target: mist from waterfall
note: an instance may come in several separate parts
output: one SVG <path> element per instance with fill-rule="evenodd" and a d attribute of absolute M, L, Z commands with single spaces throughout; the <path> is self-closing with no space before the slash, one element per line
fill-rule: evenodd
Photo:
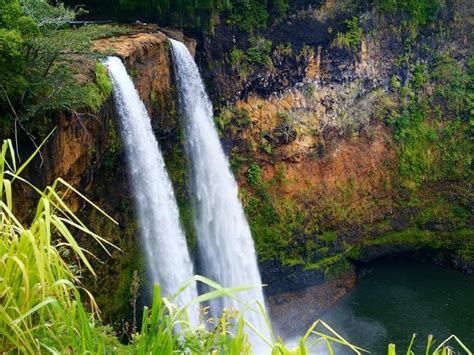
<path fill-rule="evenodd" d="M 228 160 L 222 148 L 213 119 L 213 108 L 207 94 L 196 63 L 184 44 L 171 39 L 173 59 L 179 97 L 180 108 L 184 118 L 187 147 L 191 163 L 191 181 L 195 203 L 195 221 L 201 265 L 206 276 L 216 281 L 224 287 L 233 287 L 245 285 L 253 285 L 258 286 L 248 291 L 239 292 L 236 296 L 257 309 L 256 300 L 265 308 L 255 249 L 249 226 L 238 196 L 238 186 L 230 169 Z M 250 310 L 245 310 L 231 298 L 224 298 L 211 301 L 211 313 L 217 317 L 224 308 L 237 307 L 244 313 L 247 320 L 268 338 L 268 329 L 262 315 Z M 259 338 L 250 331 L 251 341 L 255 351 L 260 353 L 264 346 Z"/>
<path fill-rule="evenodd" d="M 185 237 L 179 219 L 179 213 L 172 185 L 165 167 L 164 160 L 157 141 L 153 133 L 151 123 L 146 108 L 137 91 L 121 60 L 116 57 L 108 57 L 105 63 L 108 69 L 113 85 L 113 96 L 120 124 L 120 130 L 124 145 L 132 189 L 138 215 L 139 224 L 144 250 L 146 254 L 150 279 L 153 283 L 159 282 L 161 286 L 162 296 L 167 296 L 176 292 L 182 284 L 193 276 L 193 266 L 189 255 Z M 197 296 L 196 284 L 193 284 L 180 294 L 176 301 L 179 306 L 183 306 Z M 192 324 L 198 324 L 198 307 L 196 306 L 188 311 L 188 315 Z"/>

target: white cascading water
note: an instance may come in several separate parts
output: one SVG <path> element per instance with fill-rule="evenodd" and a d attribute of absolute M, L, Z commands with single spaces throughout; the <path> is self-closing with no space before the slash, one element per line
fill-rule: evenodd
<path fill-rule="evenodd" d="M 255 285 L 258 287 L 236 294 L 240 298 L 256 308 L 255 300 L 265 308 L 260 275 L 253 241 L 248 223 L 238 196 L 238 186 L 230 170 L 229 163 L 220 143 L 213 119 L 213 108 L 207 94 L 196 63 L 184 44 L 171 39 L 174 66 L 180 101 L 180 107 L 184 117 L 187 143 L 192 165 L 192 182 L 196 203 L 195 209 L 196 215 L 195 221 L 201 260 L 206 276 L 216 281 L 224 287 L 233 287 L 247 285 Z M 234 300 L 227 298 L 211 301 L 211 311 L 214 316 L 219 315 L 224 307 L 229 308 L 233 307 L 240 308 L 245 314 L 245 318 L 267 337 L 269 333 L 263 317 L 255 312 L 242 310 Z M 260 338 L 250 331 L 252 344 L 255 352 L 268 352 Z"/>
<path fill-rule="evenodd" d="M 116 57 L 108 57 L 105 63 L 108 69 L 113 85 L 113 95 L 120 122 L 121 134 L 124 143 L 133 192 L 138 214 L 140 228 L 147 259 L 151 281 L 160 283 L 163 296 L 167 296 L 176 292 L 182 284 L 193 276 L 193 266 L 189 255 L 185 237 L 180 223 L 178 209 L 172 185 L 166 170 L 164 160 L 157 142 L 152 130 L 151 122 L 144 104 L 140 98 L 138 93 L 121 60 Z M 197 295 L 196 285 L 192 284 L 177 299 L 177 305 L 182 306 L 186 304 Z M 198 324 L 198 306 L 188 310 L 189 321 L 193 324 Z"/>

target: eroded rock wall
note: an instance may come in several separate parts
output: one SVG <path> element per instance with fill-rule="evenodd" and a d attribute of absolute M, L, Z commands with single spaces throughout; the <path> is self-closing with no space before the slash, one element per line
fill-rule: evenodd
<path fill-rule="evenodd" d="M 385 13 L 377 7 L 378 2 L 325 1 L 296 4 L 287 18 L 265 30 L 244 33 L 221 23 L 213 33 L 198 40 L 197 56 L 215 104 L 216 121 L 240 184 L 242 197 L 261 259 L 263 281 L 269 284 L 268 294 L 321 283 L 340 273 L 351 272 L 353 264 L 392 254 L 418 255 L 471 272 L 474 246 L 472 204 L 472 177 L 469 159 L 472 146 L 459 151 L 460 174 L 448 173 L 436 178 L 429 177 L 444 167 L 441 161 L 458 159 L 441 152 L 469 142 L 469 136 L 461 132 L 457 139 L 449 141 L 451 148 L 440 148 L 422 136 L 415 121 L 400 129 L 405 113 L 413 114 L 421 106 L 424 121 L 420 126 L 444 140 L 450 122 L 457 121 L 467 129 L 468 114 L 448 110 L 449 100 L 440 98 L 440 72 L 450 71 L 449 60 L 456 62 L 467 73 L 472 52 L 472 4 L 461 0 L 442 2 L 436 17 L 429 23 L 416 23 L 404 12 Z"/>

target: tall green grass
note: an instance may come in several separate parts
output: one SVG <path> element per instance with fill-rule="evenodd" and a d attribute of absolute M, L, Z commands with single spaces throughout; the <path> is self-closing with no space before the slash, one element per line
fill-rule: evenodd
<path fill-rule="evenodd" d="M 70 254 L 69 260 L 84 265 L 90 272 L 94 273 L 87 256 L 88 252 L 80 247 L 72 234 L 80 232 L 93 238 L 105 248 L 108 243 L 85 226 L 64 203 L 64 196 L 70 192 L 74 192 L 90 202 L 64 180 L 59 179 L 42 191 L 21 178 L 20 174 L 35 155 L 18 167 L 11 140 L 3 141 L 0 157 L 0 353 L 13 350 L 23 353 L 41 352 L 46 349 L 55 350 L 67 349 L 72 343 L 83 351 L 95 348 L 90 335 L 98 314 L 97 306 L 92 295 L 80 285 L 80 281 L 61 254 L 61 250 Z M 22 222 L 14 216 L 14 183 L 25 183 L 38 193 L 38 202 L 36 210 L 28 223 Z M 86 314 L 80 294 L 85 295 L 90 312 Z"/>
<path fill-rule="evenodd" d="M 155 284 L 154 291 L 153 303 L 150 309 L 145 306 L 141 331 L 135 335 L 130 350 L 137 354 L 171 354 L 175 352 L 186 352 L 192 354 L 228 354 L 232 355 L 245 354 L 252 354 L 251 344 L 249 342 L 248 332 L 255 332 L 268 346 L 268 354 L 294 355 L 309 354 L 314 347 L 321 345 L 328 350 L 328 354 L 334 354 L 333 344 L 339 344 L 348 348 L 355 354 L 361 354 L 366 351 L 351 344 L 341 336 L 322 320 L 316 321 L 292 348 L 288 347 L 281 338 L 276 338 L 272 330 L 270 323 L 261 306 L 254 309 L 237 297 L 239 291 L 242 291 L 250 287 L 224 288 L 202 276 L 196 275 L 176 294 L 167 299 L 161 297 L 159 284 Z M 221 318 L 213 321 L 213 325 L 206 327 L 203 321 L 198 327 L 190 325 L 187 318 L 187 309 L 194 304 L 208 301 L 215 298 L 224 296 L 233 298 L 239 303 L 241 309 L 260 313 L 265 317 L 271 335 L 271 339 L 266 338 L 236 310 L 225 310 Z M 176 296 L 192 282 L 202 282 L 211 288 L 210 292 L 201 295 L 179 309 L 173 302 Z"/>
<path fill-rule="evenodd" d="M 268 353 L 275 355 L 304 355 L 312 353 L 316 347 L 327 349 L 327 354 L 336 354 L 335 346 L 343 346 L 356 355 L 368 352 L 347 341 L 322 320 L 317 320 L 293 346 L 288 345 L 272 331 L 271 324 L 260 305 L 253 307 L 243 302 L 238 296 L 239 292 L 246 290 L 251 286 L 224 288 L 203 276 L 195 276 L 173 295 L 163 298 L 158 284 L 154 285 L 154 293 L 151 308 L 145 307 L 141 327 L 132 337 L 131 343 L 127 345 L 121 344 L 110 328 L 101 325 L 98 309 L 93 296 L 81 285 L 79 277 L 74 271 L 78 265 L 95 274 L 89 260 L 92 255 L 78 244 L 74 235 L 80 233 L 93 239 L 105 249 L 113 246 L 85 226 L 65 204 L 65 196 L 70 193 L 77 194 L 106 217 L 104 212 L 62 179 L 57 179 L 52 185 L 40 190 L 21 177 L 21 173 L 34 155 L 18 168 L 12 143 L 8 140 L 3 142 L 0 154 L 0 353 L 80 353 L 103 354 L 107 353 L 130 354 L 218 354 L 243 355 L 252 353 L 248 332 L 253 332 L 268 344 Z M 225 310 L 219 319 L 208 318 L 206 307 L 201 309 L 201 321 L 199 325 L 191 325 L 186 312 L 194 306 L 223 296 L 234 298 L 246 312 L 259 312 L 265 317 L 271 338 L 266 338 L 236 310 Z M 38 195 L 38 204 L 29 222 L 20 221 L 15 214 L 13 183 L 28 184 Z M 193 282 L 205 283 L 210 291 L 195 298 L 188 304 L 178 308 L 174 300 Z M 451 336 L 431 351 L 434 343 L 432 336 L 428 340 L 426 354 L 443 355 L 454 354 L 448 344 L 453 340 L 468 354 L 472 354 L 458 338 Z M 396 355 L 395 344 L 389 344 L 388 355 Z M 414 336 L 406 353 L 412 355 Z"/>
<path fill-rule="evenodd" d="M 460 354 L 462 350 L 462 354 L 471 355 L 473 354 L 467 347 L 459 338 L 454 335 L 452 335 L 447 338 L 435 347 L 435 341 L 433 335 L 429 335 L 427 339 L 426 347 L 424 355 L 430 355 L 428 354 L 436 355 L 453 355 Z M 415 343 L 416 334 L 414 334 L 411 339 L 407 351 L 402 353 L 409 355 L 416 355 L 416 353 L 412 350 Z M 392 343 L 388 347 L 388 355 L 396 355 L 396 345 Z M 453 342 L 454 346 L 451 344 Z"/>

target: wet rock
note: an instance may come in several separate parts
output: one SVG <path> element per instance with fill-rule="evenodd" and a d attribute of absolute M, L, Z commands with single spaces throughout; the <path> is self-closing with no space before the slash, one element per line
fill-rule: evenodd
<path fill-rule="evenodd" d="M 262 281 L 266 286 L 264 290 L 266 296 L 278 294 L 285 292 L 303 289 L 312 286 L 322 284 L 325 280 L 325 276 L 323 271 L 319 269 L 315 270 L 304 270 L 303 266 L 298 265 L 296 266 L 285 266 L 277 261 L 268 261 L 260 264 L 260 268 Z"/>
<path fill-rule="evenodd" d="M 317 285 L 304 288 L 294 292 L 283 292 L 273 296 L 268 297 L 267 306 L 272 319 L 273 325 L 278 335 L 285 337 L 290 337 L 301 336 L 316 320 L 320 318 L 324 311 L 328 309 L 344 296 L 355 284 L 356 278 L 355 273 L 347 273 L 339 278 Z"/>

